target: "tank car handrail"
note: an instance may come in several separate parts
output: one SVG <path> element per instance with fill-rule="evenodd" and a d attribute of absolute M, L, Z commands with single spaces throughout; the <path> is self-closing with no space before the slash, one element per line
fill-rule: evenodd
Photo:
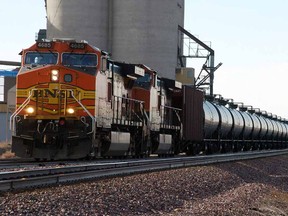
<path fill-rule="evenodd" d="M 182 109 L 174 107 L 163 105 L 160 106 L 162 107 L 174 110 L 178 111 L 182 111 Z"/>
<path fill-rule="evenodd" d="M 93 124 L 92 125 L 92 131 L 86 134 L 90 134 L 94 132 L 95 131 L 95 127 L 96 119 L 89 111 L 74 95 L 74 93 L 72 89 L 68 89 L 66 90 L 71 92 L 71 95 L 80 106 L 82 107 L 92 120 Z"/>
<path fill-rule="evenodd" d="M 32 95 L 34 90 L 38 90 L 36 89 L 32 89 L 29 93 L 29 95 L 25 100 L 14 112 L 10 117 L 10 119 L 9 126 L 11 131 L 14 131 L 15 123 L 15 118 L 25 107 L 30 101 L 30 99 Z"/>

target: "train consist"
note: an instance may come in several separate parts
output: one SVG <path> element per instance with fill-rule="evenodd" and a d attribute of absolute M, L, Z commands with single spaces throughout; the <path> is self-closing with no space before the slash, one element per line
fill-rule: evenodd
<path fill-rule="evenodd" d="M 206 153 L 239 151 L 274 148 L 287 148 L 288 132 L 288 125 L 286 120 L 223 98 L 219 96 L 207 97 L 202 92 L 188 85 L 183 85 L 177 81 L 157 76 L 156 71 L 143 64 L 130 64 L 111 60 L 108 54 L 90 45 L 84 41 L 79 42 L 69 39 L 55 39 L 50 41 L 37 42 L 29 48 L 22 51 L 22 66 L 17 76 L 16 93 L 16 110 L 11 116 L 10 125 L 14 133 L 12 137 L 12 150 L 18 157 L 50 160 L 55 159 L 74 159 L 90 157 L 124 157 L 128 156 L 143 157 L 155 154 L 162 156 L 168 156 L 184 153 L 190 155 L 202 152 Z"/>

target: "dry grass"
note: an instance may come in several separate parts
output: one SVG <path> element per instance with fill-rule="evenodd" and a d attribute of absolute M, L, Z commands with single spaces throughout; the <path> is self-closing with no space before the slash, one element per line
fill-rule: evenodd
<path fill-rule="evenodd" d="M 281 191 L 275 188 L 272 188 L 271 187 L 270 192 L 266 197 L 265 196 L 262 202 L 259 206 L 260 207 L 253 209 L 260 215 L 279 216 L 287 216 L 288 210 L 288 195 L 286 191 Z M 285 184 L 284 181 L 283 184 Z"/>
<path fill-rule="evenodd" d="M 11 149 L 11 144 L 7 142 L 0 142 L 0 149 Z"/>
<path fill-rule="evenodd" d="M 11 144 L 7 142 L 0 142 L 0 159 L 4 159 L 11 158 L 15 157 L 15 154 L 11 152 Z"/>
<path fill-rule="evenodd" d="M 4 159 L 13 158 L 15 157 L 15 154 L 10 151 L 7 151 L 3 153 L 0 157 L 0 159 Z"/>
<path fill-rule="evenodd" d="M 271 192 L 271 198 L 279 202 L 287 203 L 288 205 L 288 193 L 286 192 L 275 190 Z"/>

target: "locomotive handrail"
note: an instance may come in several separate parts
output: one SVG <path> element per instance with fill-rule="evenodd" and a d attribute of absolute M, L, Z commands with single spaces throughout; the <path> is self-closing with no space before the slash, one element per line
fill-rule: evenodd
<path fill-rule="evenodd" d="M 176 116 L 178 120 L 181 125 L 181 129 L 182 127 L 181 119 L 177 111 L 181 112 L 182 110 L 182 109 L 174 107 L 163 105 L 159 106 L 165 108 L 172 110 L 173 111 L 174 111 Z M 161 123 L 163 123 L 162 120 L 163 122 L 163 117 L 161 114 Z"/>
<path fill-rule="evenodd" d="M 128 114 L 128 121 L 133 121 L 131 120 L 131 116 L 130 114 L 134 113 L 136 117 L 141 121 L 139 122 L 143 122 L 144 120 L 140 118 L 130 105 L 132 101 L 133 104 L 139 104 L 140 111 L 142 112 L 144 101 L 138 100 L 131 98 L 119 96 L 113 95 L 113 99 L 111 105 L 112 103 L 113 113 L 113 122 L 116 114 L 116 118 L 118 121 L 119 119 L 122 120 L 123 114 L 119 113 L 123 108 L 123 106 L 121 110 L 118 106 L 120 105 L 119 103 L 123 104 L 123 102 L 123 101 L 125 102 L 124 104 L 126 104 L 130 107 L 129 110 L 124 106 L 124 110 L 126 110 L 126 114 Z M 116 113 L 115 112 L 116 110 Z"/>
<path fill-rule="evenodd" d="M 96 121 L 96 119 L 83 104 L 74 96 L 74 94 L 73 90 L 69 89 L 66 89 L 71 92 L 71 95 L 80 106 L 82 107 L 92 120 L 93 124 L 92 125 L 92 130 L 86 134 L 90 134 L 94 132 L 96 127 L 95 125 Z"/>
<path fill-rule="evenodd" d="M 144 115 L 147 121 L 147 126 L 149 129 L 150 131 L 151 129 L 151 122 L 148 115 L 144 109 L 143 111 Z"/>
<path fill-rule="evenodd" d="M 14 131 L 15 123 L 15 118 L 24 108 L 30 101 L 30 99 L 32 95 L 34 90 L 38 90 L 36 89 L 32 89 L 29 93 L 29 95 L 25 100 L 14 112 L 10 117 L 10 119 L 9 126 L 11 131 Z"/>
<path fill-rule="evenodd" d="M 126 97 L 117 96 L 113 95 L 113 97 L 118 98 L 129 100 L 134 102 L 143 103 L 145 102 L 143 101 L 134 99 Z"/>

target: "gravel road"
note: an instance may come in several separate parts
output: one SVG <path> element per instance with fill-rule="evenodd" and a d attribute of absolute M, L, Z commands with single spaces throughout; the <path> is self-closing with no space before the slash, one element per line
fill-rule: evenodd
<path fill-rule="evenodd" d="M 28 191 L 3 193 L 0 197 L 0 215 L 7 215 L 126 215 L 169 215 L 173 216 L 192 215 L 250 215 L 254 216 L 265 215 L 288 215 L 288 156 L 277 157 L 212 165 L 157 172 L 104 180 L 100 180 L 62 186 L 58 186 L 42 189 L 36 189 Z"/>

